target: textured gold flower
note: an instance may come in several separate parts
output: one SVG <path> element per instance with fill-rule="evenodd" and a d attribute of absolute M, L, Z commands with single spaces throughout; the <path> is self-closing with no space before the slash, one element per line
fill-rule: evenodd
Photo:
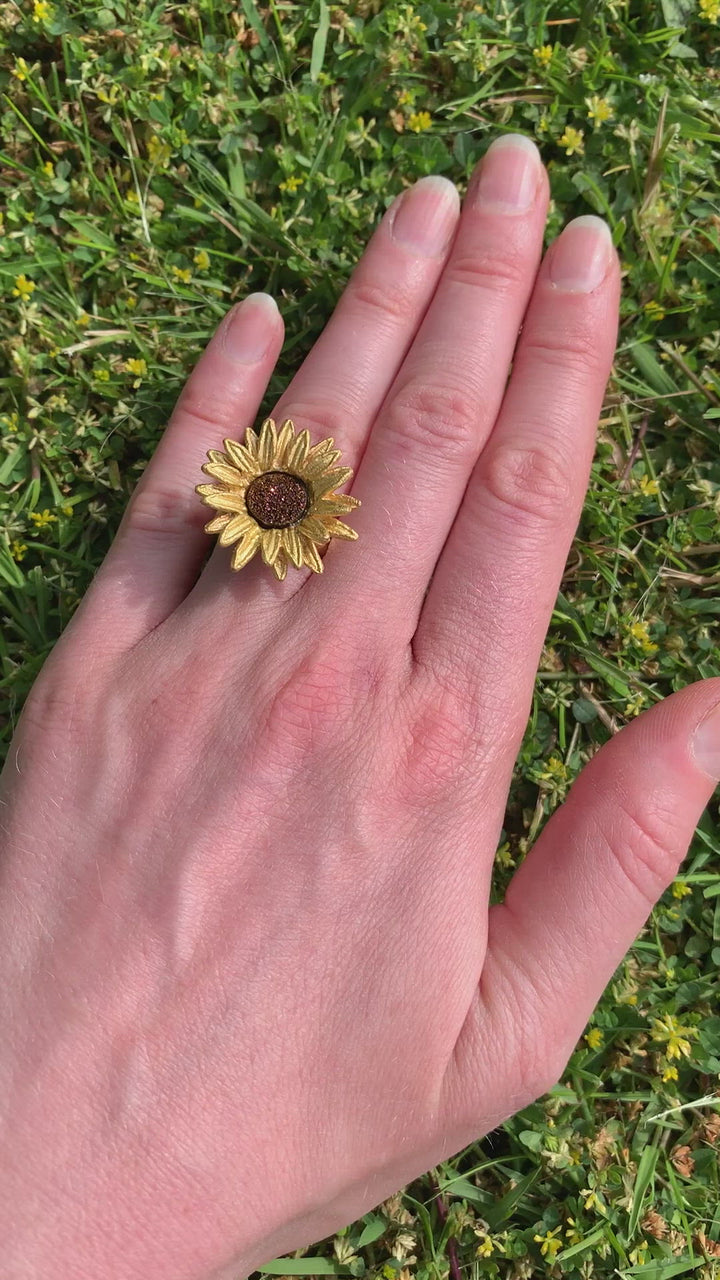
<path fill-rule="evenodd" d="M 205 526 L 206 533 L 218 533 L 220 546 L 235 545 L 230 566 L 239 571 L 259 549 L 266 564 L 272 567 L 278 579 L 285 579 L 289 562 L 299 569 L 305 564 L 319 574 L 324 568 L 317 547 L 335 537 L 356 540 L 357 532 L 336 518 L 339 513 L 347 512 L 361 505 L 357 498 L 332 492 L 352 476 L 352 469 L 334 467 L 341 454 L 332 448 L 333 438 L 328 438 L 311 447 L 307 429 L 297 434 L 292 420 L 286 419 L 278 432 L 273 419 L 265 419 L 259 433 L 248 427 L 242 444 L 229 439 L 223 440 L 225 451 L 208 450 L 209 461 L 201 469 L 221 483 L 196 485 L 197 493 L 219 513 Z"/>

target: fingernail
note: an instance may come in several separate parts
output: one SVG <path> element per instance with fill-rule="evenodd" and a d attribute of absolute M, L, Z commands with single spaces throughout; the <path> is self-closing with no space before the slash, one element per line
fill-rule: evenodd
<path fill-rule="evenodd" d="M 692 744 L 692 749 L 695 760 L 699 767 L 713 779 L 720 779 L 720 704 L 710 712 L 700 724 L 695 732 Z"/>
<path fill-rule="evenodd" d="M 391 227 L 393 238 L 419 256 L 428 257 L 437 257 L 446 249 L 456 224 L 459 207 L 459 194 L 454 184 L 440 175 L 430 175 L 418 181 L 400 197 Z"/>
<path fill-rule="evenodd" d="M 256 292 L 249 295 L 229 312 L 222 322 L 217 335 L 222 351 L 232 359 L 245 364 L 257 363 L 265 355 L 277 332 L 278 308 L 273 296 L 263 292 Z"/>
<path fill-rule="evenodd" d="M 588 293 L 601 284 L 607 272 L 613 255 L 612 237 L 608 224 L 600 218 L 593 215 L 584 215 L 573 220 L 564 229 L 550 250 L 549 275 L 552 284 L 557 288 L 569 292 Z"/>
<path fill-rule="evenodd" d="M 471 183 L 470 196 L 471 206 L 487 212 L 506 213 L 521 213 L 530 208 L 536 196 L 541 173 L 541 159 L 538 149 L 530 139 L 520 134 L 509 134 L 496 139 L 489 147 L 480 165 L 476 181 Z"/>

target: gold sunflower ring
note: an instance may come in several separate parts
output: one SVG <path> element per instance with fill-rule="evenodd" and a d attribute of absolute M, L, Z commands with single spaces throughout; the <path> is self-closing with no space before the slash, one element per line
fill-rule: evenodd
<path fill-rule="evenodd" d="M 243 444 L 227 439 L 223 441 L 225 452 L 208 449 L 208 460 L 201 469 L 220 483 L 195 486 L 205 503 L 219 512 L 205 527 L 206 532 L 219 535 L 218 544 L 225 546 L 236 544 L 231 559 L 232 570 L 240 570 L 260 548 L 263 561 L 273 569 L 278 579 L 285 579 L 289 562 L 299 569 L 305 564 L 318 574 L 324 570 L 317 548 L 334 537 L 357 540 L 357 532 L 335 517 L 362 505 L 357 498 L 333 491 L 352 476 L 352 469 L 334 466 L 341 454 L 332 448 L 333 438 L 328 438 L 311 447 L 307 429 L 297 434 L 292 420 L 286 419 L 278 432 L 271 417 L 263 422 L 259 433 L 249 426 Z"/>

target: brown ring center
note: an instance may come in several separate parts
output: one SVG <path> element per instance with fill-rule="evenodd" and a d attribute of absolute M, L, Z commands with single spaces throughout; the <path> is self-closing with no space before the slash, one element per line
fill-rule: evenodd
<path fill-rule="evenodd" d="M 245 495 L 245 505 L 250 515 L 264 528 L 285 528 L 298 523 L 307 513 L 310 503 L 310 497 L 307 487 L 297 476 L 281 471 L 269 471 L 255 478 L 249 485 Z"/>

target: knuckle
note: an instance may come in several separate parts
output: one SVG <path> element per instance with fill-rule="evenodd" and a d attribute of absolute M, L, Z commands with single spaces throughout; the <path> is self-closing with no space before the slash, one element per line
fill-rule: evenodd
<path fill-rule="evenodd" d="M 485 290 L 496 295 L 522 291 L 528 282 L 529 275 L 527 262 L 519 250 L 514 254 L 509 246 L 500 251 L 479 245 L 473 253 L 464 253 L 455 255 L 446 269 L 446 276 L 451 282 Z"/>
<path fill-rule="evenodd" d="M 658 899 L 677 874 L 678 868 L 686 852 L 686 846 L 676 831 L 676 817 L 663 806 L 661 797 L 655 795 L 637 805 L 622 797 L 615 795 L 612 809 L 613 819 L 610 829 L 603 833 L 603 838 L 614 860 L 631 889 L 643 899 L 649 909 L 654 906 Z"/>
<path fill-rule="evenodd" d="M 483 460 L 483 478 L 485 489 L 500 511 L 508 511 L 516 523 L 518 516 L 524 517 L 534 525 L 555 521 L 574 504 L 573 488 L 566 459 L 545 443 L 542 447 L 523 446 L 504 442 L 488 449 Z"/>
<path fill-rule="evenodd" d="M 435 687 L 431 693 L 425 691 L 415 698 L 409 711 L 404 718 L 404 730 L 398 764 L 398 787 L 406 803 L 425 809 L 446 797 L 457 798 L 459 786 L 473 773 L 477 750 L 474 740 L 474 728 L 469 710 L 469 698 L 464 698 L 447 682 L 433 681 Z"/>
<path fill-rule="evenodd" d="M 597 339 L 597 333 L 579 326 L 572 329 L 549 330 L 528 332 L 522 341 L 522 358 L 539 360 L 543 365 L 559 369 L 566 379 L 573 374 L 586 376 L 595 373 L 599 367 L 602 359 L 601 347 Z"/>
<path fill-rule="evenodd" d="M 153 483 L 141 484 L 131 498 L 127 514 L 127 527 L 133 532 L 154 535 L 170 538 L 187 533 L 189 528 L 202 526 L 213 515 L 197 496 L 195 501 L 188 501 L 188 495 L 171 486 Z"/>
<path fill-rule="evenodd" d="M 343 401 L 342 395 L 335 393 L 324 402 L 307 402 L 289 399 L 280 402 L 272 415 L 278 428 L 284 420 L 290 418 L 298 432 L 307 428 L 314 444 L 316 434 L 319 439 L 330 437 L 335 439 L 347 431 L 348 419 L 354 417 L 357 411 L 356 406 Z"/>
<path fill-rule="evenodd" d="M 410 310 L 409 301 L 405 290 L 398 288 L 391 289 L 386 282 L 367 276 L 351 283 L 348 288 L 348 302 L 359 304 L 361 309 L 377 312 L 380 316 L 406 323 Z"/>
<path fill-rule="evenodd" d="M 409 384 L 394 397 L 388 409 L 383 426 L 388 433 L 400 440 L 403 446 L 416 447 L 420 454 L 433 458 L 429 450 L 436 449 L 444 457 L 461 464 L 471 463 L 475 458 L 479 445 L 479 408 L 475 398 L 470 391 L 449 386 L 433 386 L 421 384 Z"/>

